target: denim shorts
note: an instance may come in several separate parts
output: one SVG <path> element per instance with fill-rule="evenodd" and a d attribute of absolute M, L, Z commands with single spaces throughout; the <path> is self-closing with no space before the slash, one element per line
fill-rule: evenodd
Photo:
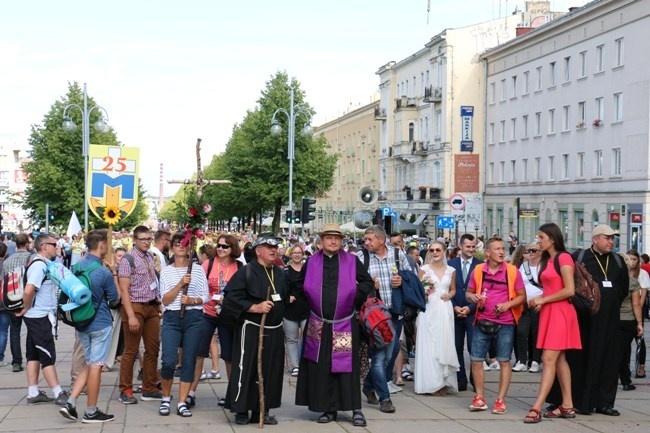
<path fill-rule="evenodd" d="M 97 331 L 83 332 L 77 331 L 76 335 L 80 342 L 84 350 L 85 361 L 87 365 L 104 365 L 111 345 L 113 330 L 112 326 L 107 327 Z"/>
<path fill-rule="evenodd" d="M 503 324 L 497 333 L 489 335 L 482 332 L 478 326 L 474 326 L 470 354 L 471 361 L 484 361 L 493 340 L 495 345 L 497 361 L 504 362 L 510 360 L 514 342 L 514 332 L 515 326 Z"/>

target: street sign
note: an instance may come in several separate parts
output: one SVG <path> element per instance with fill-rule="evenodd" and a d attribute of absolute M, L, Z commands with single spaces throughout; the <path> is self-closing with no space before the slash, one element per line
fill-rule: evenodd
<path fill-rule="evenodd" d="M 456 193 L 457 194 L 453 194 L 450 198 L 450 205 L 453 210 L 463 210 L 465 207 L 465 199 L 463 195 Z"/>
<path fill-rule="evenodd" d="M 382 217 L 391 216 L 392 209 L 389 207 L 383 207 L 381 208 L 382 212 Z"/>
<path fill-rule="evenodd" d="M 455 220 L 454 216 L 437 216 L 436 219 L 436 228 L 439 229 L 454 229 L 455 227 Z"/>
<path fill-rule="evenodd" d="M 461 106 L 461 151 L 466 152 L 473 152 L 473 146 L 474 144 L 472 136 L 474 106 Z"/>
<path fill-rule="evenodd" d="M 535 209 L 520 209 L 519 212 L 519 217 L 522 218 L 537 218 L 538 216 L 538 211 Z"/>

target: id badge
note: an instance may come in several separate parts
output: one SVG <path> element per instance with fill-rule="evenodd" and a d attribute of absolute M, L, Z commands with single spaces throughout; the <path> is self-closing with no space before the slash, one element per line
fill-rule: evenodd
<path fill-rule="evenodd" d="M 612 284 L 612 282 L 608 280 L 604 280 L 603 283 L 602 281 L 603 287 L 609 288 L 613 287 Z"/>
<path fill-rule="evenodd" d="M 155 291 L 158 287 L 158 286 L 157 282 L 152 282 L 150 285 L 150 289 L 153 291 Z"/>
<path fill-rule="evenodd" d="M 281 297 L 280 294 L 276 293 L 274 295 L 273 293 L 271 297 L 274 302 L 278 302 L 281 301 Z"/>
<path fill-rule="evenodd" d="M 212 296 L 212 300 L 217 301 L 221 301 L 223 297 L 223 294 L 215 294 Z"/>

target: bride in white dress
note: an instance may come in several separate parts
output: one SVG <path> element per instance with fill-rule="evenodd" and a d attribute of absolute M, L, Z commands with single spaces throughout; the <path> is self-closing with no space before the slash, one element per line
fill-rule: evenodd
<path fill-rule="evenodd" d="M 438 242 L 430 244 L 425 264 L 421 268 L 419 277 L 435 283 L 435 289 L 427 288 L 427 303 L 425 312 L 420 312 L 416 320 L 416 347 L 414 381 L 414 389 L 417 394 L 431 393 L 435 395 L 444 395 L 448 392 L 458 392 L 458 385 L 456 373 L 459 369 L 455 346 L 454 321 L 453 307 L 450 301 L 455 293 L 455 269 L 444 264 L 445 252 L 445 246 Z"/>

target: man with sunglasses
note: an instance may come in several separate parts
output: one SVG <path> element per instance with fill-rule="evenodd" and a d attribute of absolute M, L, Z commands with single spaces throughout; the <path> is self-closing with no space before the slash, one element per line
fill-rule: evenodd
<path fill-rule="evenodd" d="M 476 240 L 474 235 L 465 233 L 460 238 L 460 256 L 450 260 L 448 264 L 456 270 L 456 292 L 452 300 L 452 304 L 455 317 L 455 341 L 456 351 L 460 368 L 457 373 L 458 387 L 459 392 L 467 390 L 468 379 L 465 364 L 464 348 L 466 338 L 468 353 L 471 349 L 473 329 L 473 325 L 475 316 L 476 304 L 468 301 L 465 296 L 470 275 L 478 263 L 479 264 L 484 262 L 474 257 L 476 246 Z M 472 383 L 471 370 L 470 371 L 470 383 Z"/>
<path fill-rule="evenodd" d="M 56 360 L 56 351 L 52 327 L 54 323 L 57 305 L 56 287 L 50 279 L 45 276 L 48 263 L 56 258 L 57 252 L 57 240 L 49 234 L 43 233 L 34 240 L 35 255 L 27 266 L 25 291 L 23 296 L 24 308 L 16 313 L 16 317 L 23 317 L 27 329 L 26 350 L 28 391 L 27 404 L 45 403 L 54 401 L 58 405 L 66 405 L 68 398 L 68 393 L 63 391 L 59 383 L 55 366 Z M 41 370 L 46 381 L 52 390 L 55 398 L 51 398 L 38 388 L 39 374 Z"/>
<path fill-rule="evenodd" d="M 150 230 L 145 226 L 139 226 L 134 229 L 133 239 L 134 246 L 120 263 L 118 271 L 120 297 L 122 301 L 122 327 L 124 335 L 124 349 L 120 366 L 120 395 L 119 400 L 124 404 L 136 404 L 138 400 L 133 397 L 132 389 L 133 383 L 133 367 L 141 340 L 144 342 L 142 400 L 162 400 L 162 394 L 157 388 L 157 365 L 160 343 L 160 330 L 161 302 L 158 278 L 155 271 L 155 261 L 153 256 L 149 251 L 153 236 Z"/>

